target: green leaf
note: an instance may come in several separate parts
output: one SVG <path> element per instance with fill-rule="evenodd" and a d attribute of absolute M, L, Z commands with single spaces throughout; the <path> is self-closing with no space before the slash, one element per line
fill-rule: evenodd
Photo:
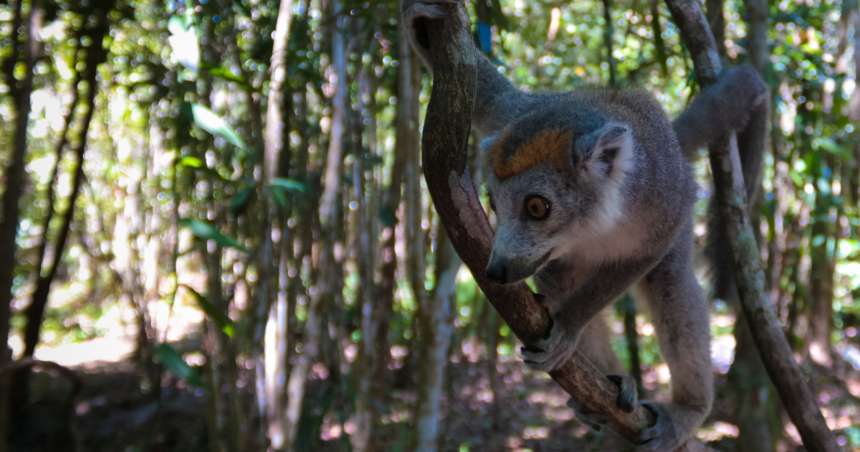
<path fill-rule="evenodd" d="M 187 364 L 182 357 L 173 347 L 165 343 L 163 343 L 155 348 L 155 354 L 166 368 L 178 378 L 184 381 L 194 388 L 203 388 L 202 380 L 196 370 Z"/>
<path fill-rule="evenodd" d="M 271 190 L 269 191 L 271 200 L 275 205 L 279 211 L 283 212 L 287 207 L 285 194 L 284 193 L 284 188 L 280 186 L 275 186 L 273 185 Z"/>
<path fill-rule="evenodd" d="M 195 121 L 200 127 L 214 135 L 221 137 L 240 148 L 245 149 L 246 147 L 244 142 L 230 125 L 222 118 L 203 105 L 197 104 L 191 104 L 192 113 Z"/>
<path fill-rule="evenodd" d="M 804 181 L 801 175 L 796 171 L 792 169 L 792 170 L 789 171 L 789 174 L 792 179 L 798 188 L 799 187 L 803 187 L 804 185 Z"/>
<path fill-rule="evenodd" d="M 198 158 L 189 156 L 181 159 L 178 164 L 190 167 L 197 168 L 203 168 L 203 162 Z"/>
<path fill-rule="evenodd" d="M 378 212 L 378 216 L 382 224 L 386 227 L 393 227 L 397 222 L 396 214 L 393 210 L 387 207 L 381 207 Z"/>
<path fill-rule="evenodd" d="M 298 181 L 290 179 L 282 178 L 276 178 L 271 181 L 271 186 L 278 186 L 295 193 L 307 193 L 307 189 L 306 185 Z"/>
<path fill-rule="evenodd" d="M 251 198 L 251 194 L 255 192 L 257 186 L 249 185 L 240 190 L 232 197 L 229 208 L 234 215 L 238 215 L 245 211 L 249 205 L 249 201 Z"/>
<path fill-rule="evenodd" d="M 819 234 L 814 237 L 811 243 L 812 248 L 813 247 L 817 247 L 823 244 L 826 240 L 826 236 L 821 234 Z"/>
<path fill-rule="evenodd" d="M 233 323 L 225 314 L 220 311 L 205 297 L 187 285 L 182 286 L 193 295 L 199 307 L 216 325 L 220 329 L 230 338 L 234 337 L 234 328 Z"/>
<path fill-rule="evenodd" d="M 245 78 L 240 75 L 233 74 L 229 69 L 212 65 L 211 63 L 203 62 L 201 67 L 204 69 L 211 75 L 237 84 L 241 88 L 246 91 L 256 91 L 253 87 Z"/>
<path fill-rule="evenodd" d="M 509 22 L 502 9 L 501 4 L 498 0 L 490 3 L 490 18 L 491 22 L 497 26 L 500 30 L 504 30 L 506 31 L 510 30 Z"/>
<path fill-rule="evenodd" d="M 384 164 L 384 160 L 381 156 L 375 155 L 371 156 L 368 156 L 365 160 L 365 165 L 368 166 L 375 166 L 379 165 Z"/>
<path fill-rule="evenodd" d="M 180 221 L 180 226 L 190 228 L 195 235 L 200 238 L 206 240 L 213 240 L 223 247 L 232 247 L 244 252 L 249 251 L 235 239 L 219 232 L 215 227 L 208 223 L 202 221 L 185 219 Z"/>

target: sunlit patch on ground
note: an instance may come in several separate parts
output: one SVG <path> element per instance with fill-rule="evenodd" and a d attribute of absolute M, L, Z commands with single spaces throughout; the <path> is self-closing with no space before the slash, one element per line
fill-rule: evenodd
<path fill-rule="evenodd" d="M 726 437 L 735 438 L 739 436 L 739 428 L 736 426 L 725 422 L 717 421 L 710 425 L 706 425 L 698 429 L 695 437 L 704 442 L 709 442 L 718 441 Z"/>
<path fill-rule="evenodd" d="M 98 361 L 115 363 L 128 359 L 134 351 L 135 345 L 132 339 L 124 335 L 113 337 L 109 336 L 99 337 L 83 342 L 62 344 L 55 347 L 44 345 L 37 347 L 34 355 L 35 359 L 54 362 L 64 366 L 76 366 L 83 365 L 89 367 L 98 366 Z"/>
<path fill-rule="evenodd" d="M 711 357 L 713 366 L 716 371 L 722 374 L 726 373 L 733 362 L 736 344 L 735 337 L 731 334 L 726 334 L 712 339 L 711 344 Z"/>

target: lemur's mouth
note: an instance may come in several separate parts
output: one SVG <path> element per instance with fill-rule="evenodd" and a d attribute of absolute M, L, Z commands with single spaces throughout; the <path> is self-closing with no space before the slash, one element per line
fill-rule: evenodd
<path fill-rule="evenodd" d="M 523 280 L 529 277 L 533 276 L 542 268 L 547 264 L 549 259 L 552 254 L 553 250 L 551 250 L 545 254 L 537 260 L 527 267 L 524 268 L 519 271 L 512 274 L 509 283 L 511 283 Z"/>
<path fill-rule="evenodd" d="M 554 250 L 554 249 L 548 252 L 537 261 L 536 266 L 534 272 L 536 272 L 544 266 L 548 261 Z"/>

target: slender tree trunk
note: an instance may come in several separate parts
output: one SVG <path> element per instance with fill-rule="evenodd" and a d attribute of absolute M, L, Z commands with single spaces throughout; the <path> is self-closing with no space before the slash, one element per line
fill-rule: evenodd
<path fill-rule="evenodd" d="M 55 209 L 56 198 L 54 188 L 58 180 L 63 154 L 63 150 L 68 143 L 68 137 L 72 124 L 72 120 L 80 98 L 80 83 L 83 77 L 83 71 L 76 71 L 74 79 L 70 85 L 72 98 L 67 112 L 63 117 L 63 125 L 59 138 L 55 144 L 54 151 L 56 158 L 52 171 L 47 191 L 48 204 L 46 208 L 46 216 L 43 225 L 42 239 L 38 247 L 36 254 L 37 261 L 35 267 L 34 278 L 38 284 L 43 267 L 49 240 L 49 232 Z M 75 38 L 78 42 L 74 55 L 74 61 L 77 62 L 78 53 L 84 48 L 78 31 Z"/>
<path fill-rule="evenodd" d="M 396 139 L 390 185 L 385 193 L 383 213 L 383 221 L 385 228 L 382 232 L 381 255 L 382 262 L 381 277 L 377 306 L 373 311 L 372 341 L 375 348 L 372 374 L 373 376 L 369 399 L 386 407 L 388 390 L 387 381 L 387 367 L 390 360 L 390 353 L 388 336 L 390 323 L 393 316 L 394 297 L 396 288 L 396 272 L 398 260 L 396 253 L 396 213 L 400 208 L 403 168 L 412 135 L 417 132 L 417 125 L 411 121 L 410 112 L 417 101 L 417 96 L 413 82 L 412 54 L 402 24 L 398 21 L 400 61 L 398 68 L 398 93 Z M 381 413 L 375 410 L 371 413 L 371 429 L 376 432 L 381 424 Z M 377 437 L 371 435 L 367 450 L 382 450 Z"/>
<path fill-rule="evenodd" d="M 263 190 L 266 195 L 263 203 L 265 207 L 264 248 L 260 255 L 261 283 L 257 301 L 259 314 L 270 313 L 269 326 L 275 328 L 275 334 L 265 336 L 276 344 L 268 344 L 265 358 L 273 372 L 268 374 L 265 385 L 267 389 L 266 411 L 268 419 L 267 435 L 274 451 L 286 450 L 292 445 L 286 441 L 285 430 L 287 426 L 283 418 L 286 388 L 288 350 L 287 343 L 287 311 L 286 286 L 283 291 L 283 296 L 278 296 L 274 308 L 272 304 L 273 293 L 270 286 L 274 280 L 273 276 L 278 276 L 279 285 L 286 285 L 286 275 L 289 257 L 288 228 L 287 222 L 283 221 L 281 255 L 277 268 L 273 266 L 274 258 L 272 235 L 277 215 L 270 197 L 272 187 L 268 186 Z M 284 159 L 283 152 L 289 152 L 289 129 L 284 121 L 286 62 L 292 4 L 292 0 L 281 0 L 276 24 L 271 62 L 271 76 L 269 85 L 263 163 L 263 181 L 268 185 L 277 177 L 287 175 L 278 173 Z M 284 218 L 289 216 L 285 211 Z"/>
<path fill-rule="evenodd" d="M 295 442 L 307 377 L 311 366 L 320 356 L 323 331 L 321 321 L 325 305 L 333 298 L 336 288 L 338 267 L 334 254 L 334 245 L 338 238 L 337 222 L 339 195 L 341 181 L 347 95 L 346 51 L 343 31 L 343 18 L 339 15 L 332 30 L 332 46 L 333 76 L 330 80 L 336 87 L 333 99 L 331 126 L 323 190 L 319 211 L 320 230 L 319 251 L 319 271 L 316 292 L 312 295 L 305 326 L 304 345 L 304 353 L 298 357 L 298 361 L 292 370 L 288 384 L 288 402 L 285 418 L 285 443 L 291 451 Z M 340 0 L 332 0 L 326 13 L 340 12 Z M 330 369 L 336 373 L 340 369 Z"/>
<path fill-rule="evenodd" d="M 60 266 L 65 246 L 69 236 L 76 203 L 84 175 L 84 155 L 86 148 L 88 130 L 96 108 L 95 100 L 98 89 L 96 78 L 98 65 L 105 61 L 108 52 L 101 48 L 101 40 L 97 33 L 93 40 L 93 44 L 88 50 L 84 79 L 88 87 L 87 112 L 82 122 L 83 126 L 79 142 L 75 150 L 77 165 L 73 176 L 72 191 L 69 197 L 69 204 L 59 227 L 57 242 L 54 247 L 53 260 L 47 274 L 39 277 L 32 301 L 26 310 L 27 323 L 24 334 L 24 357 L 32 357 L 39 342 L 41 323 L 45 308 L 47 304 L 52 282 Z M 104 32 L 108 27 L 104 26 Z"/>
<path fill-rule="evenodd" d="M 813 361 L 828 368 L 832 365 L 832 356 L 830 342 L 830 337 L 833 325 L 833 283 L 834 271 L 828 251 L 828 242 L 833 239 L 833 227 L 829 217 L 832 196 L 829 191 L 816 190 L 815 203 L 811 216 L 812 225 L 810 249 L 811 262 L 810 273 L 810 320 L 811 326 L 808 344 L 809 354 Z M 817 169 L 816 186 L 821 181 L 830 186 L 830 179 L 824 177 L 824 169 L 833 167 L 829 163 L 833 160 L 822 155 L 821 160 L 821 167 Z"/>
<path fill-rule="evenodd" d="M 4 169 L 5 183 L 0 220 L 0 256 L 6 257 L 0 261 L 0 341 L 5 345 L 8 339 L 11 301 L 17 250 L 16 241 L 19 222 L 19 200 L 23 191 L 25 171 L 25 158 L 27 147 L 27 128 L 29 115 L 31 108 L 30 98 L 33 88 L 33 69 L 42 47 L 38 37 L 42 26 L 43 12 L 39 0 L 32 1 L 27 27 L 27 38 L 23 43 L 25 71 L 23 80 L 16 82 L 13 74 L 19 51 L 17 31 L 23 22 L 22 9 L 23 0 L 19 0 L 16 6 L 13 33 L 13 52 L 11 58 L 3 63 L 7 70 L 6 82 L 11 89 L 14 100 L 16 117 L 12 151 L 9 166 Z M 8 408 L 5 391 L 9 388 L 4 388 L 0 402 L 0 421 L 5 421 Z M 7 433 L 4 429 L 8 422 L 2 422 L 0 429 L 0 452 L 5 448 Z M 10 353 L 4 345 L 0 350 L 0 366 L 7 364 L 10 359 Z"/>
<path fill-rule="evenodd" d="M 366 107 L 364 99 L 369 93 L 370 86 L 368 68 L 361 68 L 359 62 L 356 69 L 360 74 L 358 111 L 354 112 L 357 120 L 352 126 L 353 134 L 352 141 L 357 154 L 353 166 L 353 195 L 357 204 L 355 233 L 358 240 L 357 260 L 360 285 L 361 329 L 362 336 L 359 346 L 359 358 L 353 366 L 352 376 L 357 382 L 357 392 L 355 404 L 355 418 L 356 428 L 350 439 L 356 452 L 367 452 L 373 432 L 372 409 L 368 402 L 376 403 L 369 398 L 372 386 L 374 363 L 377 359 L 377 350 L 374 346 L 372 333 L 376 307 L 374 301 L 374 265 L 371 244 L 372 225 L 368 220 L 365 172 L 364 162 L 365 158 L 361 142 L 363 128 L 362 124 L 365 117 L 371 121 L 375 120 Z M 358 29 L 360 24 L 356 23 L 354 29 Z M 376 49 L 372 47 L 371 52 Z"/>
<path fill-rule="evenodd" d="M 706 0 L 706 5 L 707 9 L 706 14 L 707 19 L 714 36 L 716 46 L 721 60 L 725 62 L 727 58 L 727 49 L 725 43 L 725 19 L 723 13 L 724 0 Z"/>
<path fill-rule="evenodd" d="M 853 156 L 850 166 L 851 170 L 848 180 L 849 195 L 851 200 L 851 205 L 858 205 L 860 202 L 860 128 L 854 132 L 854 141 Z M 855 74 L 860 72 L 860 12 L 855 10 L 852 18 L 854 33 L 854 56 Z M 860 121 L 860 93 L 855 88 L 849 107 L 849 119 L 853 121 Z"/>
<path fill-rule="evenodd" d="M 414 434 L 416 441 L 415 451 L 420 452 L 432 452 L 437 450 L 437 438 L 439 427 L 439 408 L 450 339 L 453 330 L 451 297 L 453 296 L 456 283 L 456 276 L 462 263 L 453 248 L 444 227 L 439 227 L 437 234 L 436 267 L 436 285 L 432 294 L 425 298 L 425 303 L 421 310 L 421 316 L 417 318 L 421 341 L 421 348 L 417 389 L 418 391 L 415 412 Z"/>
<path fill-rule="evenodd" d="M 609 84 L 611 88 L 617 85 L 617 63 L 613 55 L 613 50 L 614 46 L 613 41 L 613 36 L 614 28 L 611 14 L 612 10 L 612 0 L 602 0 L 603 6 L 603 12 L 605 24 L 604 27 L 604 44 L 607 54 L 606 58 L 609 68 Z"/>
<path fill-rule="evenodd" d="M 743 311 L 738 309 L 736 325 L 734 329 L 735 343 L 735 357 L 729 371 L 728 385 L 734 404 L 734 418 L 741 431 L 738 440 L 738 452 L 773 451 L 774 445 L 771 434 L 768 413 L 772 391 L 770 380 L 763 363 L 760 358 Z M 765 68 L 768 51 L 767 33 L 767 1 L 755 0 L 746 0 L 745 4 L 748 14 L 748 28 L 747 49 L 750 56 L 750 61 L 763 77 L 766 77 Z M 725 46 L 722 39 L 724 22 L 722 18 L 722 1 L 719 5 L 719 19 L 710 10 L 711 2 L 709 2 L 709 21 L 714 32 L 717 46 L 720 50 L 721 57 L 725 55 Z M 760 221 L 760 213 L 761 195 L 753 200 L 750 216 L 753 225 L 758 225 Z M 756 233 L 757 243 L 762 244 L 760 234 Z M 713 27 L 716 23 L 720 26 L 719 30 Z M 764 190 L 758 189 L 757 193 L 762 194 Z M 766 124 L 771 121 L 767 117 Z"/>
<path fill-rule="evenodd" d="M 493 431 L 499 431 L 501 427 L 502 415 L 502 408 L 499 399 L 498 383 L 499 375 L 496 367 L 498 362 L 498 347 L 500 340 L 500 336 L 501 318 L 497 312 L 488 308 L 490 318 L 489 321 L 488 341 L 487 345 L 488 351 L 487 362 L 487 371 L 488 385 L 493 398 L 492 404 L 490 409 L 492 422 L 491 427 Z"/>

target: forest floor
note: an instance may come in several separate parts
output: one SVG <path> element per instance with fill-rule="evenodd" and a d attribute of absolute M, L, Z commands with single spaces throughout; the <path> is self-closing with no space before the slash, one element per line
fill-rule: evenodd
<path fill-rule="evenodd" d="M 71 384 L 51 371 L 34 372 L 30 381 L 29 401 L 19 404 L 13 415 L 12 451 L 82 451 L 90 452 L 209 451 L 206 424 L 207 403 L 202 390 L 191 390 L 167 372 L 162 379 L 162 403 L 160 408 L 153 395 L 151 380 L 133 363 L 127 361 L 115 363 L 87 363 L 73 367 L 83 386 L 76 398 L 69 404 Z M 440 421 L 441 451 L 509 451 L 513 452 L 590 451 L 626 451 L 631 447 L 611 432 L 596 433 L 579 424 L 566 406 L 567 396 L 547 377 L 525 371 L 520 362 L 496 362 L 497 388 L 495 399 L 487 376 L 491 368 L 487 361 L 469 362 L 460 354 L 460 362 L 450 365 L 448 384 L 443 392 L 441 411 L 445 417 Z M 831 427 L 839 431 L 847 452 L 860 442 L 860 429 L 860 401 L 850 393 L 860 386 L 860 373 L 843 363 L 841 370 L 808 369 Z M 303 420 L 300 434 L 306 451 L 325 452 L 347 451 L 348 433 L 352 431 L 352 420 L 337 413 L 349 413 L 334 389 L 341 387 L 317 372 L 308 389 L 307 404 L 329 407 L 317 419 Z M 387 451 L 406 451 L 411 431 L 410 407 L 415 398 L 412 374 L 404 368 L 390 372 L 390 400 L 381 434 Z M 715 408 L 697 436 L 718 451 L 733 451 L 738 430 L 731 422 L 729 402 L 718 390 Z M 795 451 L 797 447 L 790 428 L 778 444 L 778 451 Z M 667 398 L 668 386 L 659 385 L 648 395 L 658 400 Z M 252 400 L 251 385 L 245 384 L 243 390 L 246 401 Z M 252 381 L 251 371 L 246 369 L 245 382 Z M 724 376 L 718 376 L 718 388 L 724 387 Z M 785 426 L 785 416 L 776 415 Z M 829 375 L 843 375 L 842 380 Z"/>

